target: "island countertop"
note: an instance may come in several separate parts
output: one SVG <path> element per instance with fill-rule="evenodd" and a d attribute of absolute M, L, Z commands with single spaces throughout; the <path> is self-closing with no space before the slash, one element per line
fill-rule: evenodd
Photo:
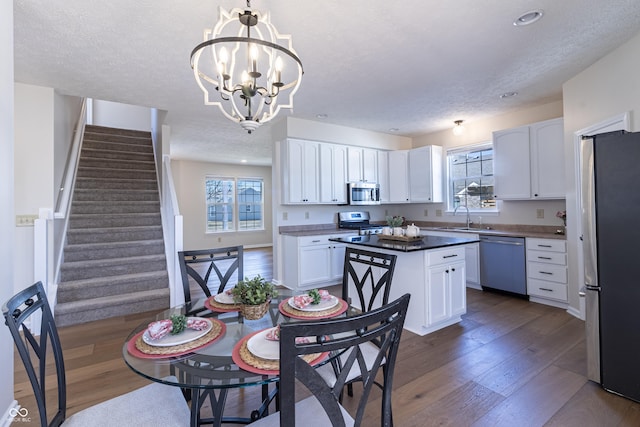
<path fill-rule="evenodd" d="M 427 250 L 467 244 L 479 242 L 479 240 L 474 238 L 461 238 L 433 236 L 424 236 L 418 240 L 407 242 L 386 239 L 378 237 L 378 235 L 359 235 L 355 236 L 351 235 L 349 236 L 330 238 L 331 241 L 371 247 L 402 252 L 410 252 Z"/>

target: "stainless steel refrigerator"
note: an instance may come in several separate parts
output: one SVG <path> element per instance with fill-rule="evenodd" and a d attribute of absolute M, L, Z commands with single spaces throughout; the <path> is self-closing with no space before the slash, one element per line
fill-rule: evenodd
<path fill-rule="evenodd" d="M 583 294 L 586 298 L 586 313 L 588 373 L 590 379 L 599 383 L 607 390 L 640 402 L 640 133 L 628 133 L 620 131 L 584 138 L 581 145 L 582 217 L 583 228 L 581 238 L 583 246 L 585 283 Z"/>

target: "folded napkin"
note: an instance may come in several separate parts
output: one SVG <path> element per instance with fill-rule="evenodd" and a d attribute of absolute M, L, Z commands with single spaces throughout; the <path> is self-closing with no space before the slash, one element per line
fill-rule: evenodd
<path fill-rule="evenodd" d="M 330 300 L 332 297 L 328 290 L 320 289 L 318 290 L 313 290 L 308 293 L 310 294 L 295 296 L 293 298 L 293 302 L 296 307 L 302 309 L 313 303 L 315 299 L 311 295 L 311 293 L 316 292 L 320 295 L 320 300 Z"/>
<path fill-rule="evenodd" d="M 163 319 L 165 320 L 156 321 L 149 324 L 148 329 L 149 334 L 150 338 L 154 340 L 159 339 L 169 334 L 173 329 L 173 321 L 170 319 Z M 204 319 L 194 318 L 189 318 L 186 323 L 186 327 L 190 329 L 198 330 L 202 330 L 206 329 L 209 325 L 208 321 Z"/>

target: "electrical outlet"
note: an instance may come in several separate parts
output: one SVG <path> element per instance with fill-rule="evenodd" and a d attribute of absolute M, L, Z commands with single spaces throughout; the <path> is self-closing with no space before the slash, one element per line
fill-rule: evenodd
<path fill-rule="evenodd" d="M 218 237 L 218 241 L 219 243 L 222 242 L 222 238 L 220 237 Z"/>
<path fill-rule="evenodd" d="M 310 215 L 309 216 L 309 212 L 305 212 L 305 219 L 309 219 Z"/>
<path fill-rule="evenodd" d="M 441 209 L 437 209 L 436 212 L 436 216 L 438 217 L 442 217 L 442 211 Z"/>
<path fill-rule="evenodd" d="M 286 221 L 287 219 L 288 221 L 288 212 L 283 212 L 282 215 L 282 219 Z"/>
<path fill-rule="evenodd" d="M 428 215 L 428 209 L 424 209 L 424 216 L 427 217 Z"/>
<path fill-rule="evenodd" d="M 29 226 L 33 226 L 36 219 L 38 219 L 38 215 L 16 215 L 16 226 L 20 227 Z"/>
<path fill-rule="evenodd" d="M 539 219 L 543 219 L 544 217 L 544 209 L 537 209 L 536 212 L 536 218 Z"/>
<path fill-rule="evenodd" d="M 388 210 L 386 208 L 385 211 L 385 217 L 389 216 Z"/>

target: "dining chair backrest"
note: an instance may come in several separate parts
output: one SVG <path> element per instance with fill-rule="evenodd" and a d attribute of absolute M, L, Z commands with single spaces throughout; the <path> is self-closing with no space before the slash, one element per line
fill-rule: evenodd
<path fill-rule="evenodd" d="M 345 251 L 344 266 L 342 286 L 342 296 L 345 301 L 350 301 L 351 305 L 359 308 L 363 311 L 369 311 L 374 308 L 388 303 L 390 290 L 397 257 L 396 255 L 387 254 L 355 248 L 347 247 Z"/>
<path fill-rule="evenodd" d="M 64 361 L 58 333 L 42 282 L 38 282 L 20 292 L 7 301 L 3 314 L 25 368 L 34 393 L 39 412 L 41 426 L 59 426 L 66 418 L 66 385 Z M 52 417 L 48 417 L 45 392 L 46 388 L 45 379 L 49 380 L 53 375 L 47 371 L 47 354 L 49 346 L 53 356 L 55 372 L 57 379 L 58 400 L 56 412 Z M 32 331 L 36 331 L 39 323 L 40 335 L 34 335 Z"/>
<path fill-rule="evenodd" d="M 393 302 L 356 316 L 312 322 L 290 323 L 280 325 L 280 426 L 294 426 L 296 421 L 296 383 L 304 385 L 319 403 L 316 408 L 322 407 L 332 426 L 345 426 L 344 408 L 339 401 L 348 373 L 352 366 L 360 365 L 363 375 L 363 387 L 354 417 L 354 426 L 362 425 L 365 407 L 377 374 L 381 371 L 384 378 L 384 387 L 382 393 L 383 407 L 381 425 L 391 426 L 391 403 L 392 381 L 397 353 L 408 306 L 410 295 L 406 294 Z M 316 369 L 299 356 L 325 352 L 332 354 L 340 354 L 346 366 L 338 376 L 336 382 L 332 384 L 327 383 Z M 369 370 L 365 365 L 362 348 L 372 341 L 377 341 L 378 352 L 373 365 Z M 316 337 L 310 340 L 296 340 L 300 337 Z M 318 413 L 304 415 L 318 418 Z M 384 362 L 385 368 L 380 370 Z"/>
<path fill-rule="evenodd" d="M 210 285 L 218 287 L 213 289 L 215 294 L 222 293 L 227 285 L 234 276 L 237 277 L 237 281 L 241 281 L 244 277 L 243 264 L 243 246 L 232 246 L 234 247 L 217 248 L 201 250 L 179 251 L 178 256 L 181 273 L 185 303 L 191 302 L 190 278 L 192 278 L 200 287 L 208 298 L 212 295 Z M 213 271 L 215 274 L 215 278 L 210 277 Z"/>

